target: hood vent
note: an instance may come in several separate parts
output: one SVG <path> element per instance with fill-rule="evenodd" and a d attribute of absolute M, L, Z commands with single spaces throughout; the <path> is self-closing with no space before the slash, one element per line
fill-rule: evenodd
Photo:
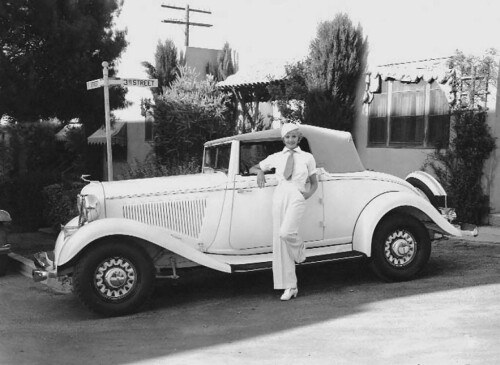
<path fill-rule="evenodd" d="M 205 212 L 206 204 L 206 199 L 195 199 L 191 200 L 186 200 L 159 202 L 155 202 L 140 204 L 132 204 L 123 206 L 123 214 L 125 218 L 135 220 L 146 224 L 163 227 L 182 234 L 195 238 L 199 236 Z"/>

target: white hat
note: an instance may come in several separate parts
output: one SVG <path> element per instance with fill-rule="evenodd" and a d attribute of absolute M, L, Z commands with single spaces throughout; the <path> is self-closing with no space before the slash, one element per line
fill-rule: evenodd
<path fill-rule="evenodd" d="M 286 136 L 285 135 L 291 131 L 300 129 L 298 128 L 300 127 L 296 124 L 292 123 L 286 123 L 282 126 L 281 131 L 281 136 L 282 138 Z"/>

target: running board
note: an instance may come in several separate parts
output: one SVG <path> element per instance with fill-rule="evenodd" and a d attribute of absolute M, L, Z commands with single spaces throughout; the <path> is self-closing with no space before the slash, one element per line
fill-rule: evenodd
<path fill-rule="evenodd" d="M 305 261 L 296 265 L 307 265 L 311 264 L 328 262 L 339 261 L 351 260 L 364 258 L 367 256 L 360 252 L 354 251 L 347 252 L 328 254 L 308 257 Z M 272 261 L 268 261 L 264 262 L 253 263 L 243 264 L 231 264 L 231 272 L 234 273 L 245 272 L 258 271 L 272 269 Z"/>

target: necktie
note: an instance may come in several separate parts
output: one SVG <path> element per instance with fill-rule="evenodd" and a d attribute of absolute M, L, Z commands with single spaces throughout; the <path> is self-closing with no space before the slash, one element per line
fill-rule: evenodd
<path fill-rule="evenodd" d="M 288 150 L 287 152 L 289 152 L 289 155 L 287 159 L 283 175 L 286 180 L 290 180 L 293 172 L 294 163 L 293 154 L 296 151 L 292 150 Z"/>

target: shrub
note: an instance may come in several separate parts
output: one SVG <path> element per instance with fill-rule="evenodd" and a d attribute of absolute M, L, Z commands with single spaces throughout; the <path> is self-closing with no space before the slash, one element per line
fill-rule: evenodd
<path fill-rule="evenodd" d="M 61 224 L 65 224 L 72 218 L 78 215 L 76 200 L 77 196 L 85 184 L 81 182 L 71 182 L 73 183 L 62 184 L 60 183 L 49 185 L 43 188 L 43 215 L 48 225 L 58 231 Z"/>
<path fill-rule="evenodd" d="M 459 110 L 454 113 L 453 135 L 448 150 L 437 150 L 426 160 L 426 165 L 432 169 L 445 188 L 449 195 L 451 205 L 455 206 L 458 220 L 469 223 L 480 224 L 483 217 L 489 213 L 489 197 L 483 193 L 482 185 L 483 169 L 486 161 L 495 147 L 495 140 L 491 135 L 486 120 L 486 111 Z"/>
<path fill-rule="evenodd" d="M 22 227 L 23 230 L 35 230 L 41 227 L 46 226 L 48 222 L 45 219 L 43 213 L 45 204 L 41 193 L 44 186 L 51 184 L 58 180 L 58 175 L 53 173 L 33 172 L 32 173 L 20 175 L 0 180 L 0 208 L 6 210 L 12 215 L 13 223 L 16 227 Z"/>
<path fill-rule="evenodd" d="M 201 161 L 203 143 L 209 140 L 233 134 L 235 128 L 234 123 L 228 122 L 227 96 L 218 90 L 213 79 L 208 77 L 203 81 L 198 80 L 198 74 L 192 69 L 185 67 L 181 67 L 179 77 L 172 83 L 171 88 L 165 91 L 164 95 L 155 99 L 154 114 L 154 145 L 157 162 L 170 168 L 174 166 L 184 165 L 193 159 Z"/>

